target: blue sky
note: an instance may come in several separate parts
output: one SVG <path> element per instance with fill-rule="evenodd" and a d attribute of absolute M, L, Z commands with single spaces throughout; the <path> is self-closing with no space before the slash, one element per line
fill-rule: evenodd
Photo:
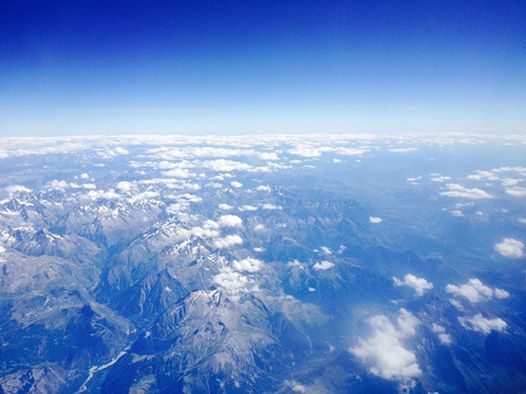
<path fill-rule="evenodd" d="M 426 1 L 419 2 L 309 1 L 106 2 L 86 1 L 38 2 L 1 2 L 0 16 L 0 135 L 24 135 L 154 133 L 369 132 L 469 132 L 526 133 L 526 3 L 522 1 Z"/>

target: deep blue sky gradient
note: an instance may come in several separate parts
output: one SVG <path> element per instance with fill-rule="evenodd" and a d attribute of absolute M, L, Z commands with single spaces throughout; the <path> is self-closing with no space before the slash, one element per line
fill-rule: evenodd
<path fill-rule="evenodd" d="M 460 1 L 224 1 L 148 2 L 74 1 L 50 2 L 1 1 L 0 7 L 0 135 L 22 135 L 130 133 L 360 132 L 444 131 L 526 133 L 526 1 Z"/>

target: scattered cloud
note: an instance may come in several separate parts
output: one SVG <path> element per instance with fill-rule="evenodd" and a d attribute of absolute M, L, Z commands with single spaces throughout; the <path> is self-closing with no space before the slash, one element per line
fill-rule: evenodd
<path fill-rule="evenodd" d="M 269 203 L 265 203 L 262 205 L 262 209 L 267 210 L 281 210 L 282 208 L 283 207 L 279 206 Z"/>
<path fill-rule="evenodd" d="M 271 192 L 272 188 L 270 186 L 266 185 L 259 185 L 261 186 L 257 186 L 256 189 L 257 191 L 270 192 Z"/>
<path fill-rule="evenodd" d="M 322 271 L 327 270 L 334 268 L 335 264 L 329 261 L 325 260 L 324 261 L 318 262 L 316 263 L 312 266 L 314 270 L 318 271 Z"/>
<path fill-rule="evenodd" d="M 126 193 L 130 192 L 135 189 L 135 184 L 131 182 L 127 181 L 121 181 L 117 183 L 116 188 L 117 189 L 122 192 Z"/>
<path fill-rule="evenodd" d="M 445 186 L 448 191 L 441 192 L 440 194 L 447 197 L 457 198 L 461 198 L 477 200 L 482 199 L 491 199 L 495 197 L 482 189 L 474 188 L 467 188 L 462 185 L 458 184 L 447 184 Z"/>
<path fill-rule="evenodd" d="M 526 197 L 526 187 L 523 187 L 518 186 L 514 187 L 509 187 L 505 189 L 505 193 L 513 197 Z"/>
<path fill-rule="evenodd" d="M 463 327 L 469 330 L 475 331 L 487 335 L 491 333 L 491 331 L 502 332 L 507 328 L 507 323 L 500 318 L 489 319 L 484 317 L 482 314 L 479 313 L 471 317 L 459 317 L 459 320 Z"/>
<path fill-rule="evenodd" d="M 218 222 L 221 226 L 226 227 L 242 227 L 243 222 L 242 218 L 236 215 L 223 215 L 219 217 Z"/>
<path fill-rule="evenodd" d="M 5 187 L 6 192 L 10 194 L 23 193 L 27 193 L 31 192 L 31 189 L 25 186 L 21 185 L 12 185 Z"/>
<path fill-rule="evenodd" d="M 423 278 L 419 278 L 412 274 L 407 274 L 402 280 L 394 276 L 393 279 L 395 286 L 406 286 L 411 287 L 415 291 L 418 296 L 422 296 L 425 292 L 425 291 L 429 290 L 433 288 L 433 284 L 425 279 Z"/>
<path fill-rule="evenodd" d="M 407 153 L 411 152 L 416 151 L 419 149 L 415 147 L 408 147 L 406 148 L 393 148 L 389 149 L 389 152 L 394 153 Z"/>
<path fill-rule="evenodd" d="M 243 239 L 238 235 L 233 234 L 235 235 L 228 235 L 224 237 L 215 239 L 213 243 L 214 246 L 219 249 L 224 249 L 243 244 Z"/>
<path fill-rule="evenodd" d="M 478 279 L 475 278 L 470 280 L 465 284 L 458 286 L 449 283 L 446 287 L 446 292 L 452 294 L 456 297 L 461 297 L 472 303 L 476 303 L 494 298 L 501 299 L 509 298 L 509 293 L 502 289 L 493 289 L 485 285 Z"/>
<path fill-rule="evenodd" d="M 385 379 L 397 380 L 403 382 L 410 380 L 421 375 L 421 372 L 415 353 L 408 348 L 405 342 L 415 336 L 417 327 L 420 321 L 409 312 L 402 308 L 396 321 L 392 322 L 389 318 L 384 315 L 376 315 L 369 319 L 368 322 L 372 329 L 371 335 L 367 339 L 360 338 L 357 345 L 349 348 L 348 351 L 358 358 L 362 363 L 368 367 L 370 372 Z"/>
<path fill-rule="evenodd" d="M 232 264 L 233 268 L 237 271 L 242 272 L 249 272 L 251 273 L 259 271 L 263 267 L 264 263 L 260 260 L 255 258 L 249 257 L 248 257 L 241 260 L 234 260 Z"/>
<path fill-rule="evenodd" d="M 446 333 L 446 331 L 444 327 L 435 323 L 433 323 L 432 327 L 432 331 L 437 335 L 441 343 L 445 345 L 449 345 L 452 343 L 452 339 L 450 335 Z"/>
<path fill-rule="evenodd" d="M 494 248 L 498 253 L 505 257 L 510 258 L 521 258 L 525 256 L 524 249 L 524 244 L 522 241 L 511 238 L 504 238 L 501 242 L 497 243 Z"/>
<path fill-rule="evenodd" d="M 382 223 L 383 219 L 379 217 L 371 216 L 369 218 L 369 222 L 372 224 L 378 224 Z"/>

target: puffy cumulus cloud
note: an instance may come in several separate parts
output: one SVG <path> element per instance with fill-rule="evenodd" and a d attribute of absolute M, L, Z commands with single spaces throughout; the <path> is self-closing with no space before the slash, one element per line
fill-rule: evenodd
<path fill-rule="evenodd" d="M 259 223 L 254 226 L 253 230 L 257 232 L 265 231 L 266 230 L 266 226 L 263 224 Z"/>
<path fill-rule="evenodd" d="M 239 211 L 256 211 L 258 208 L 256 206 L 250 205 L 244 205 L 240 207 L 239 206 Z"/>
<path fill-rule="evenodd" d="M 0 244 L 0 262 L 4 262 L 6 261 L 5 256 L 6 249 L 2 246 Z"/>
<path fill-rule="evenodd" d="M 206 220 L 202 226 L 198 226 L 194 227 L 190 230 L 190 234 L 196 236 L 200 238 L 216 238 L 220 236 L 219 229 L 220 225 L 216 222 L 211 220 Z"/>
<path fill-rule="evenodd" d="M 221 272 L 213 277 L 213 281 L 220 286 L 225 289 L 231 291 L 239 291 L 246 288 L 251 284 L 249 278 L 243 275 L 238 272 L 233 271 L 227 268 L 223 268 Z"/>
<path fill-rule="evenodd" d="M 219 249 L 224 249 L 243 244 L 243 239 L 238 235 L 232 234 L 234 235 L 228 235 L 224 237 L 215 239 L 213 243 L 214 246 Z"/>
<path fill-rule="evenodd" d="M 494 297 L 500 299 L 509 298 L 509 293 L 502 289 L 493 289 L 483 284 L 479 279 L 473 278 L 468 281 L 467 283 L 460 286 L 449 284 L 446 287 L 446 292 L 452 294 L 456 297 L 461 297 L 467 300 L 472 303 L 476 303 L 493 298 Z"/>
<path fill-rule="evenodd" d="M 105 159 L 113 158 L 114 157 L 124 155 L 128 155 L 129 151 L 125 148 L 118 146 L 112 149 L 107 149 L 97 152 L 98 156 Z"/>
<path fill-rule="evenodd" d="M 329 256 L 333 254 L 331 249 L 329 247 L 325 246 L 321 246 L 319 249 L 320 252 L 328 256 Z"/>
<path fill-rule="evenodd" d="M 526 197 L 526 188 L 524 187 L 517 186 L 515 187 L 509 187 L 505 189 L 505 193 L 513 197 Z"/>
<path fill-rule="evenodd" d="M 401 382 L 405 382 L 421 375 L 421 372 L 415 353 L 407 348 L 405 342 L 415 336 L 419 320 L 406 310 L 402 308 L 396 321 L 392 322 L 389 318 L 384 315 L 377 315 L 370 318 L 368 322 L 372 329 L 371 337 L 365 339 L 360 338 L 357 345 L 349 348 L 348 351 L 358 358 L 362 363 L 368 367 L 370 372 L 385 379 L 396 380 Z"/>
<path fill-rule="evenodd" d="M 259 185 L 261 186 L 257 186 L 256 189 L 258 191 L 271 192 L 271 190 L 272 190 L 270 186 L 266 185 Z"/>
<path fill-rule="evenodd" d="M 445 182 L 452 179 L 448 176 L 444 176 L 439 174 L 434 174 L 434 175 L 430 177 L 430 180 L 434 182 L 441 183 Z"/>
<path fill-rule="evenodd" d="M 450 335 L 446 333 L 446 331 L 444 327 L 435 323 L 433 323 L 432 327 L 432 331 L 436 334 L 439 339 L 440 342 L 445 345 L 449 345 L 452 343 L 452 339 Z"/>
<path fill-rule="evenodd" d="M 475 331 L 487 335 L 494 331 L 499 332 L 504 331 L 507 327 L 507 323 L 500 318 L 488 319 L 490 318 L 486 318 L 481 314 L 479 313 L 471 317 L 459 317 L 459 320 L 463 327 L 469 330 Z"/>
<path fill-rule="evenodd" d="M 348 156 L 360 156 L 368 152 L 369 152 L 369 148 L 365 147 L 338 147 L 333 149 L 324 147 L 323 149 L 326 151 L 334 151 L 336 154 Z"/>
<path fill-rule="evenodd" d="M 415 291 L 418 296 L 422 296 L 425 292 L 425 291 L 429 290 L 433 288 L 433 284 L 425 279 L 423 278 L 419 278 L 412 274 L 406 274 L 402 280 L 394 276 L 393 279 L 395 286 L 406 286 L 410 287 Z"/>
<path fill-rule="evenodd" d="M 318 262 L 313 265 L 312 268 L 317 271 L 323 271 L 328 270 L 334 268 L 335 264 L 329 261 L 325 260 L 324 261 Z"/>
<path fill-rule="evenodd" d="M 225 203 L 220 203 L 218 206 L 219 209 L 224 210 L 232 210 L 233 208 L 233 206 Z"/>
<path fill-rule="evenodd" d="M 166 177 L 177 178 L 182 178 L 184 179 L 192 177 L 195 175 L 187 169 L 185 168 L 176 168 L 165 171 L 162 172 L 162 175 Z"/>
<path fill-rule="evenodd" d="M 5 187 L 5 191 L 10 194 L 23 193 L 28 193 L 32 191 L 31 189 L 25 186 L 21 185 L 12 185 Z"/>
<path fill-rule="evenodd" d="M 235 188 L 242 188 L 243 186 L 244 185 L 240 182 L 236 181 L 232 181 L 231 183 L 230 181 L 230 185 Z"/>
<path fill-rule="evenodd" d="M 303 146 L 299 146 L 289 150 L 287 152 L 293 155 L 305 157 L 310 158 L 320 157 L 321 153 L 319 149 L 308 147 Z"/>
<path fill-rule="evenodd" d="M 407 153 L 411 152 L 416 151 L 419 149 L 415 147 L 407 147 L 405 148 L 393 148 L 389 149 L 389 152 L 394 153 Z"/>
<path fill-rule="evenodd" d="M 492 171 L 480 170 L 476 170 L 471 174 L 467 176 L 467 179 L 471 180 L 482 181 L 488 181 L 492 182 L 500 180 L 499 179 L 499 177 Z"/>
<path fill-rule="evenodd" d="M 378 217 L 373 216 L 369 217 L 369 222 L 372 224 L 378 224 L 382 223 L 383 219 L 379 217 Z"/>
<path fill-rule="evenodd" d="M 422 176 L 417 176 L 415 177 L 408 177 L 406 180 L 409 184 L 414 185 L 418 185 L 418 183 L 422 178 Z"/>
<path fill-rule="evenodd" d="M 236 215 L 223 215 L 219 217 L 218 222 L 221 226 L 226 227 L 242 227 L 243 222 L 242 218 Z"/>
<path fill-rule="evenodd" d="M 475 200 L 484 199 L 491 199 L 495 197 L 482 189 L 474 188 L 468 188 L 462 185 L 458 184 L 447 184 L 446 187 L 447 191 L 441 192 L 440 194 L 447 197 L 458 198 L 462 198 Z"/>
<path fill-rule="evenodd" d="M 283 207 L 279 206 L 269 203 L 265 203 L 263 204 L 262 204 L 261 208 L 265 210 L 281 210 L 282 208 Z"/>
<path fill-rule="evenodd" d="M 118 193 L 113 190 L 91 190 L 87 193 L 87 197 L 92 200 L 102 199 L 106 199 L 110 200 L 114 199 L 118 199 L 121 197 Z"/>
<path fill-rule="evenodd" d="M 242 272 L 248 272 L 253 273 L 258 271 L 262 268 L 264 263 L 260 260 L 255 258 L 249 257 L 248 257 L 241 260 L 234 260 L 232 264 L 233 268 L 237 271 Z"/>
<path fill-rule="evenodd" d="M 86 180 L 89 179 L 89 174 L 87 173 L 83 173 L 79 175 L 80 179 Z"/>
<path fill-rule="evenodd" d="M 495 251 L 505 257 L 510 258 L 521 258 L 525 256 L 524 249 L 524 244 L 522 241 L 511 238 L 505 238 L 499 243 L 494 246 Z"/>
<path fill-rule="evenodd" d="M 135 189 L 135 185 L 133 182 L 125 181 L 121 181 L 117 183 L 116 188 L 118 190 L 125 193 L 128 193 Z"/>
<path fill-rule="evenodd" d="M 266 160 L 273 161 L 279 160 L 279 156 L 274 152 L 263 152 L 258 155 L 262 160 Z"/>
<path fill-rule="evenodd" d="M 207 161 L 203 162 L 203 166 L 217 172 L 245 171 L 249 171 L 254 170 L 254 167 L 246 163 L 236 161 L 221 159 L 217 159 L 219 160 L 215 160 Z"/>

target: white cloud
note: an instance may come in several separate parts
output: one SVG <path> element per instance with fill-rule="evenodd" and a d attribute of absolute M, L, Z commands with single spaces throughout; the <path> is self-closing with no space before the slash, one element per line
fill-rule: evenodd
<path fill-rule="evenodd" d="M 332 253 L 332 252 L 330 248 L 326 246 L 322 246 L 318 249 L 324 254 L 328 256 L 333 254 Z"/>
<path fill-rule="evenodd" d="M 243 289 L 247 287 L 250 283 L 249 279 L 245 276 L 237 272 L 225 268 L 213 278 L 214 282 L 227 290 L 234 291 L 238 291 Z"/>
<path fill-rule="evenodd" d="M 272 161 L 279 160 L 279 159 L 278 155 L 274 152 L 264 152 L 257 155 L 263 160 L 267 160 Z"/>
<path fill-rule="evenodd" d="M 502 289 L 493 289 L 485 285 L 478 279 L 474 278 L 475 279 L 470 279 L 467 283 L 460 286 L 449 284 L 446 287 L 446 292 L 452 294 L 456 297 L 461 297 L 467 300 L 472 303 L 476 303 L 493 298 L 503 299 L 508 297 L 509 293 Z"/>
<path fill-rule="evenodd" d="M 389 152 L 396 153 L 406 153 L 416 151 L 418 150 L 418 148 L 412 147 L 409 147 L 405 148 L 393 148 L 389 149 Z"/>
<path fill-rule="evenodd" d="M 518 217 L 518 222 L 522 224 L 526 224 L 526 217 L 520 217 L 519 219 Z"/>
<path fill-rule="evenodd" d="M 31 189 L 26 187 L 27 186 L 19 185 L 10 185 L 5 188 L 6 192 L 10 194 L 21 193 L 27 193 L 31 192 Z"/>
<path fill-rule="evenodd" d="M 489 181 L 491 182 L 499 180 L 498 176 L 496 175 L 491 171 L 480 170 L 476 170 L 471 174 L 467 176 L 467 179 L 471 180 L 482 181 Z"/>
<path fill-rule="evenodd" d="M 80 179 L 86 180 L 89 179 L 89 174 L 87 173 L 83 173 L 80 175 Z"/>
<path fill-rule="evenodd" d="M 505 257 L 512 258 L 521 258 L 525 256 L 524 249 L 524 244 L 522 241 L 511 238 L 504 238 L 501 242 L 496 244 L 494 248 L 498 253 Z"/>
<path fill-rule="evenodd" d="M 230 181 L 231 186 L 235 188 L 242 188 L 243 186 L 244 185 L 240 182 L 236 181 L 232 181 L 231 183 Z"/>
<path fill-rule="evenodd" d="M 223 249 L 243 244 L 243 239 L 238 235 L 227 235 L 226 237 L 220 238 L 215 239 L 213 244 L 216 248 Z"/>
<path fill-rule="evenodd" d="M 526 197 L 526 188 L 524 187 L 517 186 L 515 187 L 510 187 L 505 189 L 505 193 L 513 197 Z"/>
<path fill-rule="evenodd" d="M 495 197 L 481 189 L 475 188 L 467 188 L 462 185 L 458 184 L 447 184 L 446 187 L 449 191 L 441 192 L 440 194 L 447 197 L 460 198 L 471 199 L 475 200 L 482 199 L 490 199 Z"/>
<path fill-rule="evenodd" d="M 435 323 L 433 323 L 432 327 L 432 331 L 437 335 L 441 343 L 445 345 L 449 345 L 452 343 L 452 339 L 450 335 L 446 333 L 446 331 L 444 327 L 439 325 Z"/>
<path fill-rule="evenodd" d="M 230 205 L 225 203 L 222 203 L 218 205 L 218 208 L 222 210 L 232 210 L 233 208 L 234 207 Z"/>
<path fill-rule="evenodd" d="M 272 190 L 270 186 L 266 185 L 259 185 L 261 186 L 257 186 L 256 189 L 258 191 L 271 192 L 271 190 Z"/>
<path fill-rule="evenodd" d="M 467 328 L 466 329 L 482 333 L 486 335 L 491 333 L 491 331 L 499 332 L 504 331 L 507 327 L 507 323 L 500 318 L 489 319 L 484 317 L 482 314 L 479 313 L 471 317 L 460 317 L 459 320 L 463 327 Z"/>
<path fill-rule="evenodd" d="M 433 288 L 433 284 L 425 279 L 423 278 L 419 278 L 412 274 L 406 274 L 403 280 L 393 276 L 393 279 L 395 286 L 407 286 L 413 288 L 418 296 L 422 296 L 425 292 L 425 291 L 429 290 Z"/>
<path fill-rule="evenodd" d="M 128 155 L 129 151 L 126 149 L 119 146 L 112 149 L 108 149 L 101 151 L 98 152 L 98 155 L 103 158 L 106 159 L 112 158 L 121 155 Z"/>
<path fill-rule="evenodd" d="M 134 183 L 126 181 L 121 181 L 117 183 L 116 188 L 120 191 L 126 193 L 127 193 L 133 190 L 135 187 Z"/>
<path fill-rule="evenodd" d="M 204 162 L 203 165 L 208 168 L 215 171 L 221 172 L 242 171 L 246 171 L 253 170 L 252 166 L 246 163 L 236 161 L 221 159 L 213 160 Z"/>
<path fill-rule="evenodd" d="M 259 271 L 263 266 L 264 263 L 260 260 L 255 258 L 249 257 L 248 257 L 241 260 L 237 260 L 233 261 L 232 265 L 233 267 L 236 271 L 245 272 L 251 272 L 251 273 Z"/>
<path fill-rule="evenodd" d="M 166 177 L 177 178 L 181 178 L 186 179 L 184 178 L 189 178 L 195 175 L 196 174 L 191 173 L 188 169 L 184 168 L 175 168 L 170 170 L 161 172 L 163 173 L 161 174 Z"/>
<path fill-rule="evenodd" d="M 325 260 L 324 261 L 318 262 L 316 263 L 312 266 L 314 270 L 319 271 L 329 270 L 335 266 L 335 264 L 329 261 Z"/>
<path fill-rule="evenodd" d="M 256 206 L 250 205 L 244 205 L 240 207 L 239 206 L 239 211 L 256 211 L 258 208 Z"/>
<path fill-rule="evenodd" d="M 87 193 L 87 197 L 93 200 L 100 199 L 98 198 L 105 199 L 119 199 L 120 195 L 113 190 L 106 190 L 108 191 L 100 190 L 91 190 Z"/>
<path fill-rule="evenodd" d="M 266 226 L 263 224 L 259 223 L 254 226 L 253 230 L 258 232 L 263 231 L 267 230 L 266 229 Z"/>
<path fill-rule="evenodd" d="M 407 348 L 404 342 L 413 337 L 414 337 L 419 321 L 409 312 L 402 308 L 396 322 L 393 322 L 384 315 L 376 315 L 369 319 L 368 322 L 372 329 L 372 333 L 370 337 L 366 339 L 359 339 L 358 344 L 348 349 L 356 357 L 364 364 L 368 367 L 370 372 L 385 379 L 390 379 L 405 382 L 420 375 L 421 373 L 415 353 Z"/>
<path fill-rule="evenodd" d="M 372 224 L 378 224 L 382 223 L 383 219 L 379 217 L 378 217 L 373 216 L 369 217 L 369 222 Z"/>
<path fill-rule="evenodd" d="M 281 206 L 277 206 L 273 204 L 269 203 L 265 203 L 262 205 L 262 209 L 267 210 L 281 210 L 282 208 Z"/>
<path fill-rule="evenodd" d="M 435 182 L 442 183 L 446 181 L 451 180 L 451 177 L 447 176 L 439 175 L 435 175 L 430 178 L 431 181 Z"/>
<path fill-rule="evenodd" d="M 291 392 L 305 394 L 307 393 L 307 386 L 304 385 L 294 380 L 286 380 L 284 383 L 293 391 Z"/>
<path fill-rule="evenodd" d="M 236 215 L 223 215 L 219 217 L 218 221 L 221 226 L 226 227 L 242 227 L 243 222 L 242 218 Z"/>
<path fill-rule="evenodd" d="M 302 147 L 300 146 L 289 150 L 288 153 L 299 156 L 311 158 L 318 157 L 322 156 L 321 155 L 320 150 L 307 147 Z"/>
<path fill-rule="evenodd" d="M 408 177 L 406 180 L 409 184 L 414 185 L 418 185 L 418 181 L 419 181 L 423 178 L 420 176 L 416 176 L 418 177 Z"/>

